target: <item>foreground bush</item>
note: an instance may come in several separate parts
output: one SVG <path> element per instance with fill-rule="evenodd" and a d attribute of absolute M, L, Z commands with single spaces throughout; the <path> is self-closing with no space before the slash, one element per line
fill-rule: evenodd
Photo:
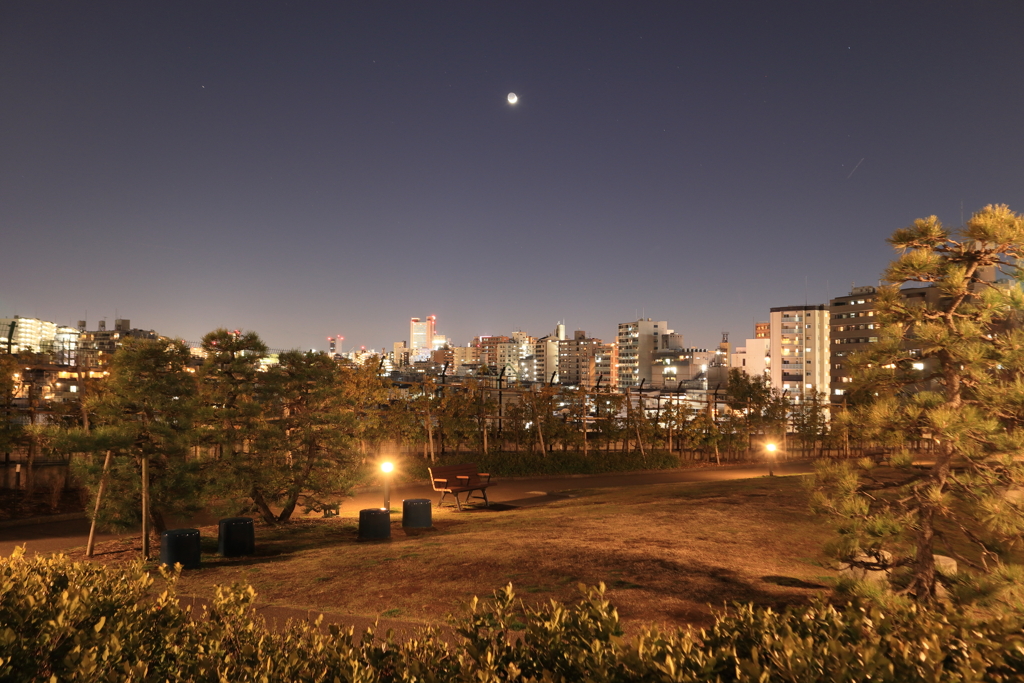
<path fill-rule="evenodd" d="M 525 607 L 506 588 L 485 606 L 473 601 L 471 613 L 453 624 L 456 634 L 447 642 L 428 629 L 419 639 L 397 642 L 389 633 L 381 637 L 369 630 L 357 638 L 352 630 L 302 622 L 289 624 L 283 632 L 273 632 L 249 610 L 255 593 L 249 588 L 220 589 L 206 616 L 193 619 L 174 597 L 174 575 L 155 580 L 137 567 L 121 570 L 57 559 L 25 558 L 19 553 L 0 561 L 0 681 L 325 681 L 330 682 L 431 681 L 686 681 L 1015 681 L 1024 678 L 1024 644 L 1020 618 L 977 619 L 914 607 L 851 606 L 840 610 L 824 604 L 781 613 L 747 606 L 719 616 L 714 627 L 701 633 L 646 631 L 632 641 L 622 638 L 617 614 L 598 589 L 588 589 L 578 604 Z"/>

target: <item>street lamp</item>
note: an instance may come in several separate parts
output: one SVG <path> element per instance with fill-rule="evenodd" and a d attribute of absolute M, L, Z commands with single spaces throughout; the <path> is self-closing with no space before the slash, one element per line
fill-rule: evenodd
<path fill-rule="evenodd" d="M 776 444 L 772 443 L 767 443 L 765 447 L 767 452 L 767 456 L 769 472 L 769 476 L 774 476 L 773 469 L 774 464 L 775 460 L 775 454 L 777 450 Z"/>
<path fill-rule="evenodd" d="M 390 482 L 391 474 L 394 468 L 393 462 L 384 462 L 381 466 L 381 470 L 383 474 L 384 505 L 384 509 L 390 511 Z"/>

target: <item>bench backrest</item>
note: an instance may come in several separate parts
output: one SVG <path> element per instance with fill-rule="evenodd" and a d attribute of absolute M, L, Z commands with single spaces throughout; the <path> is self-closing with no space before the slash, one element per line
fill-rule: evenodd
<path fill-rule="evenodd" d="M 447 479 L 451 483 L 456 483 L 456 477 L 461 476 L 466 476 L 475 477 L 479 474 L 477 465 L 472 464 L 462 464 L 458 465 L 454 465 L 431 467 L 427 467 L 432 480 L 437 479 Z"/>

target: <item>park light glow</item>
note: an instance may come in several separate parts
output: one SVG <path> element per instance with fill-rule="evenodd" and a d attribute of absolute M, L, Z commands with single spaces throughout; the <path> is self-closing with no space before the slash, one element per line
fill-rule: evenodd
<path fill-rule="evenodd" d="M 768 443 L 766 446 L 766 450 L 770 453 L 774 453 L 777 449 L 777 448 L 776 444 L 772 443 Z"/>
<path fill-rule="evenodd" d="M 393 463 L 389 462 L 384 462 L 381 466 L 381 470 L 385 473 L 389 473 L 393 471 L 394 467 Z"/>

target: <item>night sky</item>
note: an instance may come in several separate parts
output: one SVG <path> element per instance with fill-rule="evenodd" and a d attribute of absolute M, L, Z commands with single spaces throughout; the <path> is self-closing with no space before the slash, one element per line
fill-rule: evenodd
<path fill-rule="evenodd" d="M 257 330 L 272 348 L 325 347 L 327 335 L 344 334 L 347 346 L 383 347 L 408 336 L 408 318 L 438 315 L 438 330 L 463 346 L 476 334 L 549 333 L 557 321 L 611 341 L 617 324 L 645 316 L 667 321 L 692 346 L 716 345 L 722 330 L 741 344 L 772 306 L 822 302 L 877 279 L 892 253 L 883 239 L 918 217 L 935 214 L 950 226 L 990 202 L 1024 211 L 1024 3 L 1014 2 L 454 3 L 2 2 L 0 10 L 0 318 L 16 314 L 67 323 L 129 317 L 133 325 L 194 341 L 216 326 Z"/>

